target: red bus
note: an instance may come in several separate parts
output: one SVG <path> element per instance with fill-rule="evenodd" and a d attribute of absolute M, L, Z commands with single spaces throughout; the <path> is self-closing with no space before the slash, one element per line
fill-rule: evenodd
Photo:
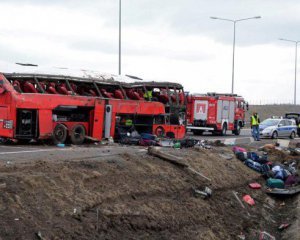
<path fill-rule="evenodd" d="M 140 99 L 137 101 L 127 96 L 132 92 L 130 86 L 119 82 L 102 80 L 89 78 L 81 78 L 65 76 L 38 74 L 6 73 L 0 75 L 0 137 L 4 138 L 29 140 L 32 139 L 51 139 L 56 143 L 63 143 L 68 139 L 74 144 L 81 144 L 87 136 L 100 140 L 104 138 L 117 137 L 116 133 L 118 128 L 122 127 L 122 119 L 130 120 L 133 127 L 140 133 L 155 133 L 165 137 L 166 136 L 179 139 L 185 137 L 185 126 L 176 123 L 172 124 L 169 114 L 166 114 L 164 103 L 147 101 Z"/>

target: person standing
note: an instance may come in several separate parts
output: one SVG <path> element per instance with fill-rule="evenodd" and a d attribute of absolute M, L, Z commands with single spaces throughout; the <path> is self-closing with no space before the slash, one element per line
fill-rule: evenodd
<path fill-rule="evenodd" d="M 258 112 L 253 112 L 252 117 L 251 115 L 250 123 L 251 127 L 252 135 L 255 141 L 260 141 L 260 134 L 259 129 L 260 119 L 257 113 Z"/>

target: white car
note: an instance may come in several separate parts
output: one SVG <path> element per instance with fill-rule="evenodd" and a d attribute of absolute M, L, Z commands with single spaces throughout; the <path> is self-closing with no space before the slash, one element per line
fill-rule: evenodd
<path fill-rule="evenodd" d="M 292 119 L 282 119 L 278 118 L 274 119 L 273 118 L 269 118 L 269 119 L 264 120 L 259 126 L 260 135 L 263 137 L 268 137 L 276 139 L 276 138 L 281 137 L 289 137 L 292 139 L 296 138 L 297 130 L 296 122 Z"/>

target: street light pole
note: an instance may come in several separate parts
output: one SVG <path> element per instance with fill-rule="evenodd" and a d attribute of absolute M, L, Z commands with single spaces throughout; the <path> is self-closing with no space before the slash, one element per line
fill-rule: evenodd
<path fill-rule="evenodd" d="M 122 14 L 121 5 L 122 7 L 121 2 L 121 0 L 119 0 L 119 61 L 118 72 L 120 76 L 121 74 L 121 20 Z"/>
<path fill-rule="evenodd" d="M 298 104 L 297 103 L 296 99 L 297 85 L 297 56 L 298 42 L 296 42 L 295 51 L 295 75 L 294 90 L 294 105 Z"/>
<path fill-rule="evenodd" d="M 233 44 L 233 55 L 232 70 L 232 85 L 231 92 L 233 95 L 234 91 L 234 83 L 235 67 L 235 48 L 236 32 L 236 23 L 234 20 L 234 29 Z"/>
<path fill-rule="evenodd" d="M 242 21 L 253 19 L 258 19 L 262 17 L 260 16 L 257 16 L 248 18 L 240 19 L 235 20 L 222 18 L 216 17 L 210 17 L 211 19 L 218 20 L 228 21 L 233 23 L 234 24 L 233 39 L 233 53 L 232 70 L 232 83 L 231 92 L 233 95 L 234 91 L 234 86 L 235 68 L 235 51 L 236 33 L 236 23 Z"/>
<path fill-rule="evenodd" d="M 297 103 L 297 94 L 296 96 L 297 90 L 297 55 L 298 43 L 300 43 L 300 41 L 291 40 L 287 39 L 280 38 L 279 40 L 284 41 L 291 42 L 295 44 L 295 73 L 294 88 L 294 105 L 298 104 Z"/>

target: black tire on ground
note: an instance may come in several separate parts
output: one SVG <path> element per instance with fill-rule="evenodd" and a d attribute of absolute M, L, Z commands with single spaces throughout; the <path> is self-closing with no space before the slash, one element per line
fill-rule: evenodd
<path fill-rule="evenodd" d="M 296 133 L 293 131 L 290 136 L 290 139 L 294 139 L 296 137 Z"/>
<path fill-rule="evenodd" d="M 277 139 L 278 137 L 278 132 L 276 131 L 274 131 L 272 135 L 272 139 Z"/>
<path fill-rule="evenodd" d="M 199 135 L 203 135 L 203 132 L 205 131 L 201 130 L 193 130 L 193 134 L 196 135 L 201 136 Z"/>
<path fill-rule="evenodd" d="M 238 125 L 236 126 L 235 130 L 232 131 L 234 135 L 238 135 L 236 136 L 240 135 L 241 129 L 240 124 L 236 124 Z"/>
<path fill-rule="evenodd" d="M 227 128 L 227 123 L 224 123 L 221 131 L 221 136 L 226 136 Z"/>
<path fill-rule="evenodd" d="M 70 137 L 71 143 L 75 145 L 79 145 L 83 143 L 85 139 L 86 133 L 84 126 L 80 124 L 78 124 L 74 126 L 70 132 Z"/>
<path fill-rule="evenodd" d="M 57 124 L 54 129 L 53 132 L 52 138 L 52 142 L 55 144 L 61 144 L 65 142 L 67 138 L 67 127 L 65 125 L 61 124 Z"/>

